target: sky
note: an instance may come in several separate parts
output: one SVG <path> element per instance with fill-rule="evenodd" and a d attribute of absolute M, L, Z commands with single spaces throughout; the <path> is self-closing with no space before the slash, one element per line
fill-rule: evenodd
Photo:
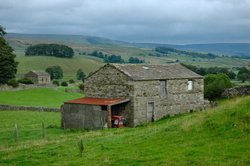
<path fill-rule="evenodd" d="M 235 42 L 242 43 L 250 43 L 250 0 L 0 0 L 0 25 L 6 28 L 7 33 L 47 34 L 67 34 L 97 36 L 104 37 L 117 40 L 133 42 L 166 43 L 171 44 L 211 43 L 231 43 Z"/>

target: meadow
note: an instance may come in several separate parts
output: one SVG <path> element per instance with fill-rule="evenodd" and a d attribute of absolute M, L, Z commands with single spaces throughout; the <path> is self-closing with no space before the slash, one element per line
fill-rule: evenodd
<path fill-rule="evenodd" d="M 206 111 L 190 113 L 166 118 L 150 124 L 144 124 L 135 128 L 108 129 L 92 131 L 76 130 L 64 130 L 60 128 L 60 113 L 37 112 L 17 111 L 0 111 L 0 115 L 1 119 L 0 124 L 0 165 L 144 165 L 229 165 L 250 165 L 250 140 L 249 136 L 250 128 L 250 96 L 246 97 L 236 98 L 229 100 L 222 100 L 216 108 L 207 109 Z M 14 142 L 13 133 L 15 124 L 17 124 L 19 129 L 19 138 L 18 142 Z M 84 147 L 82 158 L 80 157 L 78 143 L 82 138 Z M 43 121 L 45 125 L 45 138 L 41 138 L 41 124 Z"/>
<path fill-rule="evenodd" d="M 241 67 L 249 65 L 250 59 L 245 59 L 226 57 L 218 57 L 214 59 L 196 58 L 182 54 L 171 53 L 171 54 L 166 56 L 161 54 L 157 52 L 152 48 L 143 48 L 135 46 L 108 44 L 102 44 L 106 42 L 98 41 L 102 39 L 96 39 L 98 43 L 90 44 L 85 38 L 73 36 L 56 36 L 56 38 L 37 36 L 29 36 L 20 36 L 15 39 L 8 39 L 9 44 L 13 47 L 17 56 L 16 60 L 19 62 L 17 76 L 19 78 L 23 76 L 26 73 L 31 70 L 42 70 L 44 71 L 47 67 L 57 65 L 61 66 L 64 72 L 64 76 L 63 80 L 67 81 L 70 79 L 76 79 L 76 70 L 81 69 L 87 74 L 93 72 L 103 65 L 104 65 L 103 60 L 99 58 L 88 56 L 88 54 L 94 51 L 100 51 L 108 55 L 113 55 L 111 54 L 120 55 L 126 62 L 131 57 L 136 57 L 142 60 L 149 64 L 163 64 L 177 62 L 194 65 L 201 67 L 223 67 L 230 68 Z M 74 49 L 75 55 L 72 59 L 64 58 L 60 58 L 44 56 L 33 56 L 29 57 L 25 56 L 25 49 L 30 45 L 39 43 L 51 43 L 66 44 Z M 81 55 L 84 53 L 86 55 Z"/>
<path fill-rule="evenodd" d="M 76 74 L 78 69 L 82 69 L 85 73 L 87 75 L 91 72 L 95 71 L 96 70 L 103 65 L 102 61 L 96 58 L 88 57 L 83 58 L 82 56 L 77 56 L 73 58 L 61 58 L 45 56 L 29 56 L 31 57 L 23 56 L 17 56 L 16 61 L 20 62 L 19 63 L 18 68 L 17 77 L 21 77 L 28 72 L 32 70 L 43 71 L 45 71 L 48 67 L 57 65 L 62 67 L 64 76 L 63 80 L 69 81 L 67 80 L 71 79 L 76 80 Z"/>
<path fill-rule="evenodd" d="M 82 97 L 84 96 L 84 94 L 76 93 L 69 93 L 65 92 L 65 88 L 60 87 L 58 88 L 41 88 L 29 89 L 17 91 L 0 91 L 0 104 L 4 104 L 20 106 L 38 106 L 54 108 L 60 108 L 64 101 Z"/>

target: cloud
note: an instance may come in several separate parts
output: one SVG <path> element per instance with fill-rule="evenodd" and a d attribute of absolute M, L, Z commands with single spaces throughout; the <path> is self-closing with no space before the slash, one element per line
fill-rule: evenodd
<path fill-rule="evenodd" d="M 229 42 L 250 42 L 250 33 L 248 32 L 250 28 L 250 0 L 154 0 L 84 0 L 28 0 L 24 1 L 20 0 L 0 0 L 0 16 L 1 24 L 6 27 L 8 32 L 31 33 L 45 33 L 78 34 L 102 36 L 120 40 L 140 42 L 187 43 Z"/>

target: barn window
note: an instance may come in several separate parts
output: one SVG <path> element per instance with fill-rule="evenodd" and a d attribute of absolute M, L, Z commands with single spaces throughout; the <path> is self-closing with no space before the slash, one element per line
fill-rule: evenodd
<path fill-rule="evenodd" d="M 166 81 L 165 80 L 161 80 L 160 83 L 160 96 L 162 97 L 166 96 Z"/>
<path fill-rule="evenodd" d="M 188 80 L 188 88 L 189 92 L 191 90 L 193 90 L 193 81 L 192 80 Z"/>

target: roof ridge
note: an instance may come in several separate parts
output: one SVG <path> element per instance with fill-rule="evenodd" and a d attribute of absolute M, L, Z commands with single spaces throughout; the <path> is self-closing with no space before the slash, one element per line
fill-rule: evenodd
<path fill-rule="evenodd" d="M 202 78 L 202 76 L 194 72 L 182 65 L 178 63 L 174 63 L 170 64 L 106 64 L 112 66 L 129 77 L 133 80 L 148 80 L 167 79 L 175 79 L 194 78 Z"/>

